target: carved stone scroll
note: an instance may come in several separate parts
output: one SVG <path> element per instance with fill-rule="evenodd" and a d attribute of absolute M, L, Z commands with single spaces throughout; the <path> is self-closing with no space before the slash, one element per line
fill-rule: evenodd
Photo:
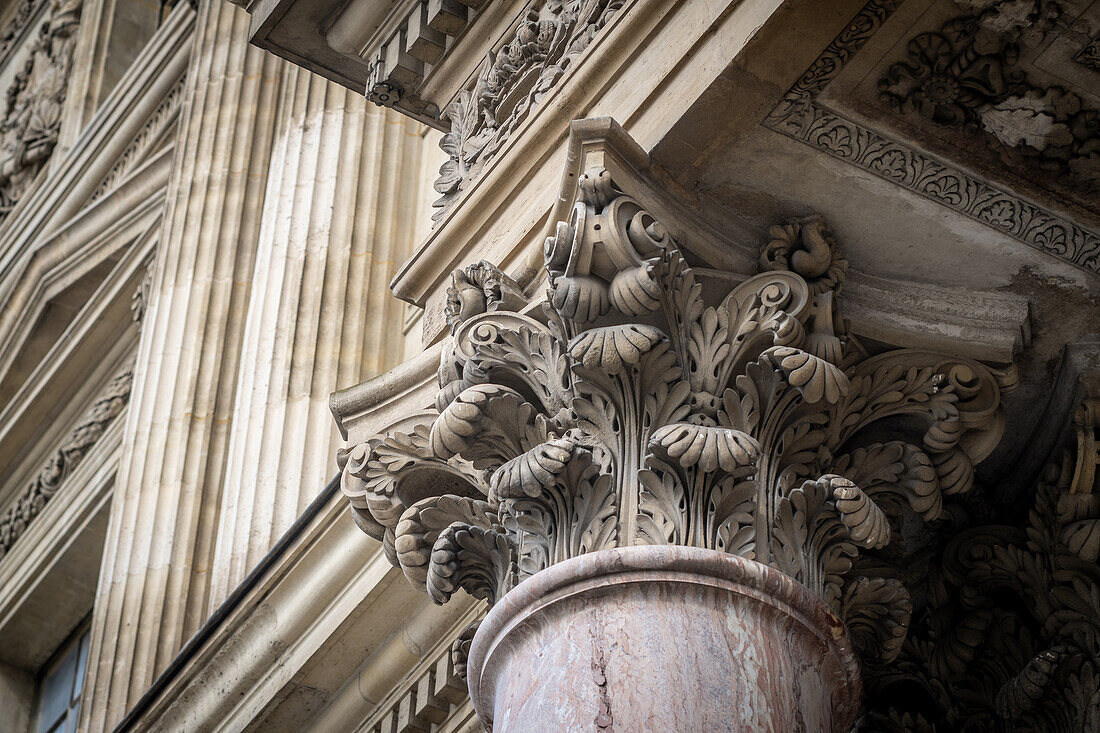
<path fill-rule="evenodd" d="M 604 167 L 583 173 L 569 218 L 560 222 L 545 244 L 546 302 L 524 304 L 506 276 L 483 262 L 455 273 L 446 310 L 453 334 L 442 350 L 436 407 L 350 449 L 342 483 L 360 527 L 383 543 L 395 564 L 440 603 L 458 588 L 492 602 L 529 576 L 560 562 L 599 550 L 643 544 L 678 545 L 722 551 L 769 565 L 805 584 L 842 619 L 867 660 L 889 661 L 901 651 L 912 610 L 905 584 L 879 571 L 904 523 L 939 520 L 946 495 L 970 492 L 975 465 L 992 451 L 1002 432 L 1000 397 L 1004 375 L 974 360 L 909 349 L 872 351 L 844 326 L 835 298 L 848 265 L 821 217 L 776 226 L 761 253 L 762 271 L 727 292 L 707 292 L 669 232 L 640 201 L 624 193 Z"/>

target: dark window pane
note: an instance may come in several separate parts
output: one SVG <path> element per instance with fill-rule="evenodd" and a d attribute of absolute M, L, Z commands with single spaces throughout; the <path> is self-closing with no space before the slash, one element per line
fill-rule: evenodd
<path fill-rule="evenodd" d="M 62 657 L 54 668 L 43 681 L 40 693 L 40 709 L 38 730 L 43 733 L 52 729 L 59 719 L 63 718 L 69 708 L 71 687 L 77 660 L 75 647 L 71 652 Z"/>
<path fill-rule="evenodd" d="M 85 628 L 65 645 L 46 672 L 39 685 L 36 733 L 66 733 L 75 732 L 77 713 L 82 690 L 84 673 L 87 659 L 89 630 Z"/>

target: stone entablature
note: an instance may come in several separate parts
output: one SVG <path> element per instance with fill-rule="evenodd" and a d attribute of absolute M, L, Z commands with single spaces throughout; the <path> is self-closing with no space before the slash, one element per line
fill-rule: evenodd
<path fill-rule="evenodd" d="M 439 105 L 421 97 L 420 88 L 432 67 L 446 63 L 447 51 L 491 0 L 420 0 L 412 5 L 407 14 L 382 36 L 385 40 L 366 57 L 370 60 L 370 74 L 366 84 L 366 95 L 372 101 L 383 106 L 391 107 L 432 127 L 445 128 L 443 121 L 439 120 Z"/>
<path fill-rule="evenodd" d="M 386 3 L 358 0 L 337 6 L 320 0 L 284 0 L 267 4 L 254 0 L 232 0 L 251 14 L 250 42 L 370 98 L 374 103 L 392 108 L 433 128 L 448 129 L 439 112 L 462 85 L 463 71 L 452 74 L 452 67 L 464 65 L 468 59 L 454 61 L 455 49 L 477 23 L 477 37 L 463 44 L 461 55 L 481 58 L 513 19 L 507 16 L 516 9 L 509 3 L 486 0 L 402 0 Z M 437 81 L 441 75 L 448 79 L 440 85 Z M 560 5 L 559 0 L 553 0 L 547 5 Z"/>
<path fill-rule="evenodd" d="M 965 494 L 973 488 L 974 466 L 993 451 L 1004 429 L 999 395 L 1014 385 L 1014 370 L 944 353 L 876 346 L 849 330 L 835 303 L 849 265 L 820 216 L 774 227 L 760 257 L 760 273 L 746 279 L 700 279 L 664 223 L 599 161 L 614 157 L 607 151 L 587 150 L 589 164 L 573 186 L 572 208 L 545 244 L 546 299 L 524 297 L 519 285 L 485 262 L 455 272 L 446 310 L 452 335 L 443 345 L 434 407 L 405 413 L 383 434 L 349 446 L 341 482 L 360 528 L 382 542 L 392 562 L 440 604 L 460 588 L 493 604 L 528 576 L 586 553 L 641 544 L 687 546 L 732 554 L 770 566 L 807 587 L 847 628 L 853 643 L 868 663 L 890 662 L 902 649 L 912 609 L 908 591 L 891 564 L 905 553 L 900 527 L 939 521 L 946 496 Z"/>
<path fill-rule="evenodd" d="M 1049 12 L 1060 13 L 1057 3 L 1017 2 L 930 2 L 953 8 L 951 24 L 905 39 L 906 59 L 880 69 L 861 64 L 860 50 L 875 43 L 882 28 L 903 5 L 903 0 L 868 0 L 761 122 L 764 126 L 860 168 L 1093 274 L 1100 269 L 1100 236 L 1089 219 L 1065 214 L 1066 191 L 1071 199 L 1089 198 L 1098 158 L 1095 104 L 1072 97 L 1059 88 L 1046 89 L 1023 83 L 1024 73 L 1005 67 L 1015 64 L 1015 36 L 1052 31 Z M 961 133 L 948 157 L 933 156 L 913 140 L 915 128 L 892 130 L 848 111 L 854 93 L 849 86 L 855 78 L 865 78 L 875 85 L 874 95 L 885 108 L 905 113 L 886 118 L 894 121 L 915 118 L 925 129 L 942 134 Z M 983 149 L 1006 159 L 987 176 L 973 174 L 970 165 L 959 165 L 960 149 L 979 156 Z M 1056 178 L 1061 186 L 1071 181 L 1063 172 L 1073 164 L 1081 175 L 1056 196 L 1038 183 Z M 1051 146 L 1042 138 L 1049 134 L 1060 135 L 1062 144 Z M 1019 165 L 1020 159 L 1035 163 L 1034 169 Z M 974 50 L 978 32 L 983 53 Z M 1086 204 L 1083 210 L 1092 218 L 1094 211 Z M 998 114 L 996 105 L 1010 105 Z M 1069 30 L 1065 18 L 1059 30 Z"/>

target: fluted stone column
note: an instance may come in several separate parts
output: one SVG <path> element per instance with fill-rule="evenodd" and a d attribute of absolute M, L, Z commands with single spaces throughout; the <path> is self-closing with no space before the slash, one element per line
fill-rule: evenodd
<path fill-rule="evenodd" d="M 200 5 L 173 172 L 136 367 L 134 391 L 125 436 L 92 625 L 92 644 L 80 730 L 99 731 L 112 729 L 206 618 L 209 570 L 216 525 L 218 494 L 232 428 L 238 362 L 269 162 L 281 61 L 247 43 L 249 16 L 223 0 L 204 0 Z"/>
<path fill-rule="evenodd" d="M 212 572 L 211 610 L 226 597 L 336 472 L 332 457 L 339 437 L 329 411 L 328 396 L 333 390 L 355 384 L 397 364 L 402 358 L 404 306 L 390 295 L 387 285 L 396 267 L 412 252 L 420 225 L 428 221 L 426 196 L 432 177 L 421 170 L 426 143 L 422 126 L 302 69 L 287 66 L 283 73 L 283 86 L 244 339 Z"/>

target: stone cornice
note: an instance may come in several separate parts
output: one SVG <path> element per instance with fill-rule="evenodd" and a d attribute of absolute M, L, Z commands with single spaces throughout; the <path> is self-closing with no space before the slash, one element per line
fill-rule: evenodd
<path fill-rule="evenodd" d="M 947 163 L 825 109 L 817 102 L 817 97 L 850 59 L 901 4 L 903 0 L 871 0 L 844 28 L 762 122 L 766 127 L 861 168 L 999 231 L 1043 252 L 1093 273 L 1100 272 L 1100 235 L 1081 226 L 1064 216 L 979 179 Z"/>
<path fill-rule="evenodd" d="M 87 217 L 79 217 L 58 233 L 56 244 L 73 246 L 68 255 L 41 267 L 30 267 L 23 287 L 4 303 L 0 343 L 4 343 L 5 364 L 25 345 L 39 316 L 53 295 L 98 263 L 114 256 L 119 259 L 99 285 L 96 294 L 81 308 L 0 411 L 0 463 L 12 478 L 22 476 L 28 480 L 34 466 L 27 465 L 28 446 L 63 439 L 58 431 L 77 417 L 72 400 L 91 399 L 78 390 L 88 381 L 88 363 L 96 363 L 105 354 L 129 347 L 138 339 L 130 311 L 131 300 L 158 237 L 163 205 L 163 186 L 172 152 L 168 149 L 159 163 L 163 176 L 158 187 L 157 160 L 136 170 L 133 179 L 140 191 L 146 184 L 153 187 L 135 199 L 125 196 L 130 184 L 125 183 L 84 211 Z M 123 201 L 129 215 L 120 218 L 113 206 Z"/>
<path fill-rule="evenodd" d="M 87 589 L 86 600 L 90 606 L 96 581 L 103 529 L 112 495 L 128 409 L 124 409 L 106 429 L 37 518 L 0 562 L 0 660 L 24 668 L 38 668 L 50 658 L 76 623 L 87 613 L 87 607 L 47 608 L 45 614 L 54 623 L 43 625 L 43 599 L 71 592 L 77 583 Z M 79 578 L 65 577 L 74 571 L 73 564 L 81 568 Z"/>
<path fill-rule="evenodd" d="M 92 194 L 91 200 L 99 199 L 121 183 L 135 170 L 149 159 L 165 142 L 165 138 L 174 133 L 183 101 L 186 77 L 181 77 L 175 86 L 171 88 L 123 153 Z"/>

